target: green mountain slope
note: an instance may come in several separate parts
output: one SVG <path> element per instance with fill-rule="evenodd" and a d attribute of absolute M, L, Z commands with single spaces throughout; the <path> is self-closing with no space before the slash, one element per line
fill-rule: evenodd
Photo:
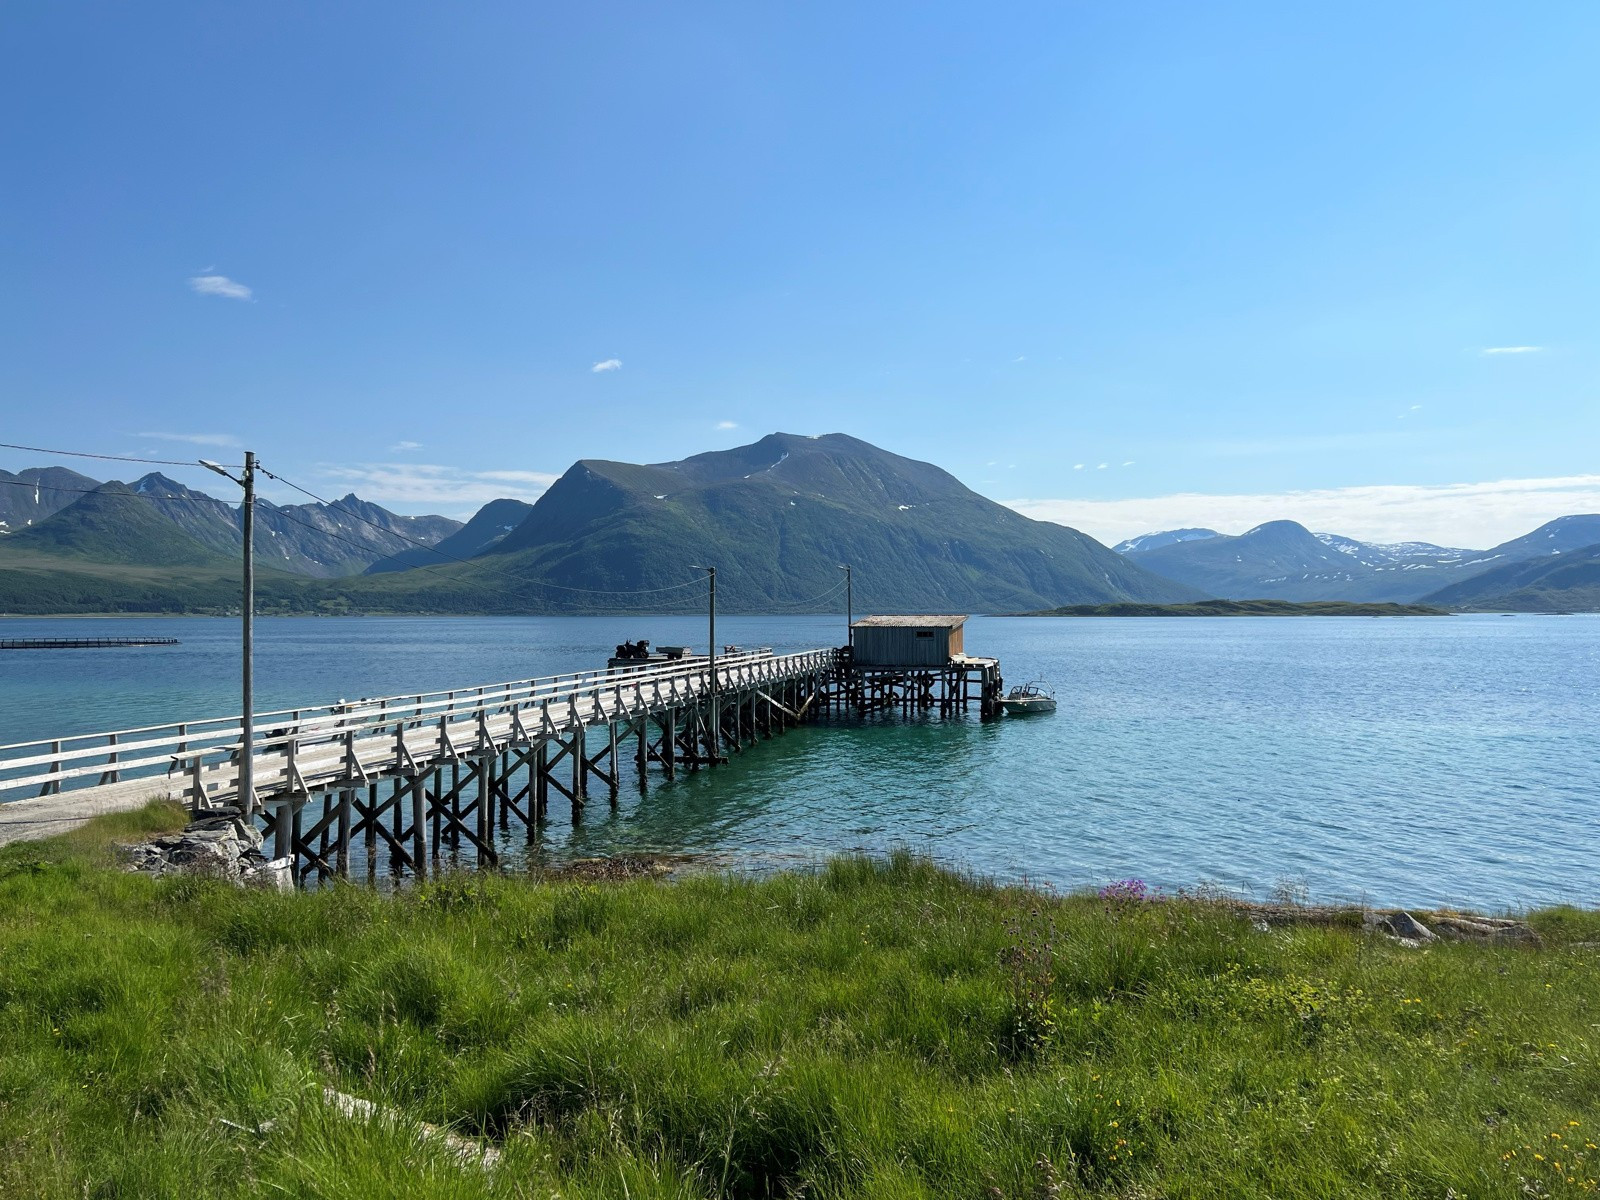
<path fill-rule="evenodd" d="M 0 554 L 44 554 L 104 564 L 134 564 L 151 567 L 220 565 L 227 561 L 224 555 L 200 542 L 124 484 L 114 480 L 81 497 L 43 521 L 0 541 Z"/>
<path fill-rule="evenodd" d="M 1425 596 L 1424 602 L 1450 608 L 1489 611 L 1564 612 L 1600 612 L 1600 544 L 1576 550 L 1503 565 Z"/>
<path fill-rule="evenodd" d="M 412 546 L 373 563 L 366 569 L 365 574 L 377 574 L 407 570 L 415 567 L 440 565 L 454 559 L 468 559 L 488 552 L 519 526 L 532 510 L 532 505 L 520 500 L 503 498 L 488 502 L 465 525 L 434 543 L 430 548 Z"/>
<path fill-rule="evenodd" d="M 751 445 L 650 466 L 587 459 L 572 466 L 534 506 L 525 521 L 486 555 L 470 564 L 353 581 L 341 592 L 359 606 L 452 607 L 471 602 L 493 611 L 575 611 L 630 602 L 646 608 L 673 601 L 671 593 L 628 601 L 560 587 L 628 592 L 676 585 L 695 578 L 694 563 L 719 567 L 719 599 L 730 611 L 840 606 L 841 562 L 854 566 L 857 611 L 1010 610 L 1126 600 L 1165 602 L 1200 598 L 1195 590 L 1153 575 L 1073 529 L 1031 520 L 976 494 L 938 467 L 892 454 L 842 434 L 813 438 L 774 433 Z"/>
<path fill-rule="evenodd" d="M 263 499 L 257 499 L 254 542 L 259 563 L 295 574 L 327 578 L 358 574 L 376 560 L 412 547 L 411 541 L 434 542 L 461 529 L 461 523 L 441 516 L 402 517 L 350 494 L 333 505 L 314 503 L 280 506 Z M 133 489 L 149 505 L 209 549 L 237 559 L 242 546 L 238 507 L 185 486 L 155 471 L 134 482 Z"/>

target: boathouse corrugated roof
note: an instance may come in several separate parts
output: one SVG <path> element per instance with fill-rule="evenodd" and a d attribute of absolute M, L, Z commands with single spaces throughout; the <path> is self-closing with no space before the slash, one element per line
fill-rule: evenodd
<path fill-rule="evenodd" d="M 852 628 L 910 627 L 929 628 L 955 628 L 964 624 L 968 615 L 874 615 L 865 617 L 853 622 Z"/>

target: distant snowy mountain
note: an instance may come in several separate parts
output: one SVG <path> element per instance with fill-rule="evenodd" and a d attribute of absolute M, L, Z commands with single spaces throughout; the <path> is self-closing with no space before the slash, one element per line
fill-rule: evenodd
<path fill-rule="evenodd" d="M 1131 559 L 1152 572 L 1227 599 L 1339 600 L 1411 602 L 1427 595 L 1429 602 L 1469 605 L 1484 603 L 1476 589 L 1447 590 L 1454 585 L 1497 567 L 1586 551 L 1600 542 L 1600 514 L 1576 514 L 1558 518 L 1525 535 L 1486 550 L 1445 547 L 1425 542 L 1373 543 L 1325 532 L 1314 534 L 1292 521 L 1271 521 L 1237 536 L 1209 535 L 1209 531 L 1173 531 L 1130 540 L 1117 547 Z M 1537 585 L 1550 592 L 1569 591 L 1558 603 L 1576 608 L 1581 587 L 1565 578 L 1559 588 L 1549 581 Z M 1507 577 L 1495 585 L 1494 602 L 1499 604 L 1513 586 L 1527 590 L 1532 576 Z M 1179 533 L 1200 533 L 1200 537 L 1182 538 Z M 1165 539 L 1154 545 L 1139 545 L 1153 539 Z"/>
<path fill-rule="evenodd" d="M 1116 552 L 1125 554 L 1145 552 L 1176 543 L 1201 540 L 1219 536 L 1215 530 L 1200 528 L 1187 528 L 1150 533 L 1126 540 L 1113 547 Z"/>
<path fill-rule="evenodd" d="M 1462 561 L 1483 553 L 1476 550 L 1445 547 L 1419 541 L 1388 544 L 1366 542 L 1327 532 L 1318 532 L 1313 535 L 1325 545 L 1346 555 L 1367 566 L 1377 567 L 1417 560 L 1427 560 L 1433 563 L 1448 563 Z"/>

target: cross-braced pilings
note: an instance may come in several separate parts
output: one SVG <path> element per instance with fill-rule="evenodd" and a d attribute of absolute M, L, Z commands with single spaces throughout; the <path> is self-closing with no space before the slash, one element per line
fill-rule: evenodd
<path fill-rule="evenodd" d="M 903 715 L 925 713 L 952 716 L 970 711 L 975 704 L 982 718 L 997 716 L 1003 683 L 997 659 L 955 656 L 941 665 L 913 666 L 861 665 L 852 662 L 846 650 L 841 655 L 825 700 L 830 711 L 860 716 L 883 712 L 897 712 Z"/>
<path fill-rule="evenodd" d="M 394 869 L 425 877 L 443 855 L 493 865 L 519 829 L 532 844 L 549 816 L 551 801 L 568 806 L 575 824 L 594 797 L 616 805 L 627 773 L 642 791 L 654 772 L 666 778 L 721 762 L 757 741 L 778 735 L 813 716 L 834 672 L 833 650 L 780 656 L 747 655 L 721 661 L 714 683 L 704 660 L 667 669 L 618 671 L 485 689 L 482 694 L 435 694 L 325 712 L 261 741 L 256 764 L 257 795 L 275 858 L 291 858 L 296 879 Z M 204 808 L 237 800 L 237 764 L 212 752 L 187 755 L 191 802 Z"/>

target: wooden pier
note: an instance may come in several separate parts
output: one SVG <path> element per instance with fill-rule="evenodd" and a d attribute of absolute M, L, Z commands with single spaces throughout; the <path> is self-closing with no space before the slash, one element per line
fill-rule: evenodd
<path fill-rule="evenodd" d="M 597 799 L 616 807 L 624 782 L 643 790 L 653 774 L 666 779 L 721 763 L 752 745 L 824 716 L 851 719 L 882 713 L 957 715 L 976 705 L 984 718 L 997 714 L 1001 682 L 997 660 L 943 652 L 933 660 L 899 665 L 848 647 L 779 654 L 765 650 L 718 656 L 714 670 L 706 657 L 631 662 L 599 671 L 254 715 L 253 797 L 240 797 L 243 723 L 237 716 L 0 746 L 0 814 L 0 843 L 70 828 L 102 812 L 132 809 L 157 796 L 181 800 L 197 812 L 224 807 L 248 812 L 263 825 L 271 857 L 290 859 L 295 880 L 395 870 L 426 877 L 443 854 L 493 865 L 518 835 L 534 843 L 553 803 L 569 807 L 574 824 Z"/>
<path fill-rule="evenodd" d="M 719 658 L 714 685 L 705 659 L 635 672 L 606 671 L 256 715 L 254 811 L 264 823 L 272 857 L 292 859 L 296 879 L 375 870 L 381 848 L 393 867 L 425 876 L 437 855 L 465 850 L 492 866 L 510 828 L 521 828 L 532 843 L 553 799 L 569 804 L 574 822 L 597 796 L 616 805 L 629 761 L 636 786 L 645 788 L 652 770 L 666 778 L 712 765 L 817 715 L 833 679 L 838 652 L 819 650 L 785 655 L 753 654 Z M 239 792 L 242 722 L 231 718 L 0 747 L 0 793 L 35 796 L 0 806 L 0 827 L 50 819 L 49 812 L 111 801 L 113 807 L 132 807 L 152 795 L 171 795 L 197 810 L 243 805 Z"/>

